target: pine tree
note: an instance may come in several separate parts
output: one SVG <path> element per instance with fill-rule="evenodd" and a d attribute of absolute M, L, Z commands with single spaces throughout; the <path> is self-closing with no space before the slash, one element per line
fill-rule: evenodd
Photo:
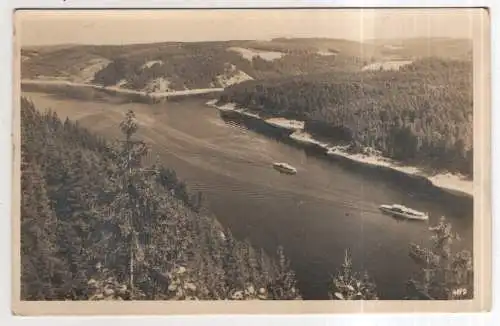
<path fill-rule="evenodd" d="M 277 250 L 277 259 L 278 263 L 277 270 L 277 274 L 270 285 L 268 291 L 272 299 L 279 300 L 296 300 L 301 298 L 296 286 L 295 274 L 290 267 L 290 263 L 284 254 L 283 246 L 279 246 Z"/>
<path fill-rule="evenodd" d="M 332 281 L 330 292 L 331 299 L 338 300 L 374 300 L 378 299 L 375 285 L 366 272 L 361 276 L 353 270 L 352 259 L 348 250 L 345 250 L 344 261 L 336 275 Z"/>
<path fill-rule="evenodd" d="M 231 232 L 228 229 L 225 233 L 225 242 L 223 258 L 223 266 L 225 273 L 225 284 L 227 289 L 230 293 L 236 291 L 245 289 L 245 280 L 242 274 L 240 263 L 240 251 L 238 245 Z"/>
<path fill-rule="evenodd" d="M 129 239 L 129 286 L 132 299 L 134 295 L 135 252 L 138 247 L 136 225 L 140 217 L 139 204 L 139 185 L 136 183 L 137 179 L 137 169 L 141 169 L 141 160 L 146 154 L 147 149 L 145 144 L 141 141 L 132 140 L 132 136 L 138 131 L 138 125 L 133 111 L 128 111 L 124 119 L 120 124 L 120 128 L 125 137 L 120 155 L 119 173 L 122 177 L 122 193 L 124 201 L 120 200 L 118 206 L 123 209 L 122 211 L 126 217 L 125 225 L 123 229 L 123 235 Z"/>
<path fill-rule="evenodd" d="M 453 242 L 461 238 L 452 232 L 452 225 L 446 222 L 446 218 L 442 217 L 438 225 L 428 228 L 433 234 L 431 239 L 434 244 L 432 248 L 422 248 L 418 245 L 414 244 L 410 244 L 410 256 L 421 268 L 420 272 L 413 278 L 408 281 L 407 285 L 408 297 L 411 299 L 429 299 L 446 300 L 469 299 L 473 297 L 473 274 L 471 253 L 466 250 L 456 251 L 453 247 Z"/>
<path fill-rule="evenodd" d="M 50 202 L 45 189 L 45 182 L 39 166 L 36 162 L 23 160 L 21 182 L 22 191 L 21 204 L 21 298 L 25 300 L 42 300 L 67 295 L 64 286 L 68 278 L 65 272 L 67 268 L 63 260 L 56 258 L 58 251 L 56 233 L 57 219 L 50 206 Z"/>
<path fill-rule="evenodd" d="M 265 283 L 261 279 L 261 275 L 258 274 L 258 263 L 253 249 L 251 244 L 247 239 L 244 243 L 242 250 L 242 258 L 245 265 L 245 269 L 246 283 L 259 287 L 265 286 Z"/>

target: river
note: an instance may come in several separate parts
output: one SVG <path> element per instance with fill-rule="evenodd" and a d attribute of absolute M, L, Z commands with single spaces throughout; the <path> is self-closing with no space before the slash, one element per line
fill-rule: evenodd
<path fill-rule="evenodd" d="M 359 167 L 354 168 L 326 160 L 238 125 L 225 122 L 219 117 L 217 110 L 205 105 L 206 100 L 192 99 L 153 105 L 107 101 L 82 101 L 45 94 L 23 92 L 39 108 L 53 108 L 63 120 L 67 116 L 94 131 L 110 137 L 119 136 L 118 124 L 127 110 L 134 109 L 140 124 L 139 134 L 152 146 L 153 155 L 158 154 L 164 164 L 174 169 L 193 191 L 203 191 L 209 208 L 223 225 L 230 228 L 237 238 L 246 239 L 269 252 L 274 252 L 278 245 L 283 245 L 299 281 L 299 286 L 305 299 L 326 299 L 326 285 L 330 277 L 343 262 L 345 248 L 351 251 L 355 268 L 360 271 L 367 270 L 376 283 L 381 299 L 401 299 L 405 292 L 405 282 L 416 270 L 416 266 L 408 255 L 408 243 L 429 244 L 429 224 L 435 224 L 441 215 L 445 215 L 462 238 L 457 246 L 471 250 L 473 215 L 471 198 L 457 196 L 450 199 L 398 178 L 394 179 L 380 175 L 373 169 L 360 173 Z M 430 213 L 430 222 L 413 222 L 396 220 L 379 212 L 378 205 L 386 203 L 399 203 Z M 297 175 L 291 176 L 278 173 L 270 165 L 277 161 L 287 162 L 298 169 Z"/>

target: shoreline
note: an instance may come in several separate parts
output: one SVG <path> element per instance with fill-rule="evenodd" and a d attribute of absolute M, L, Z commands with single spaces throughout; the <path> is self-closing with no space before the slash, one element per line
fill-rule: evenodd
<path fill-rule="evenodd" d="M 213 107 L 223 112 L 231 112 L 260 120 L 274 127 L 281 128 L 292 133 L 287 137 L 298 144 L 313 146 L 324 150 L 327 156 L 345 159 L 353 162 L 377 167 L 390 169 L 410 176 L 422 177 L 429 181 L 433 186 L 440 189 L 454 192 L 473 197 L 473 181 L 467 180 L 461 175 L 448 172 L 431 175 L 424 172 L 419 167 L 402 165 L 399 163 L 383 156 L 368 148 L 366 153 L 348 153 L 346 146 L 333 145 L 327 142 L 321 142 L 308 133 L 304 132 L 304 121 L 290 120 L 280 117 L 265 119 L 256 114 L 243 109 L 236 108 L 235 103 L 228 103 L 221 106 L 216 106 L 217 100 L 211 100 L 206 103 L 207 106 Z"/>
<path fill-rule="evenodd" d="M 121 94 L 132 95 L 136 95 L 153 98 L 155 99 L 172 97 L 194 95 L 222 92 L 225 89 L 221 88 L 192 89 L 167 92 L 150 92 L 140 91 L 113 86 L 103 86 L 86 83 L 80 83 L 63 80 L 22 79 L 21 82 L 21 86 L 24 85 L 52 86 L 57 87 L 65 87 L 88 88 L 103 91 L 107 91 Z"/>

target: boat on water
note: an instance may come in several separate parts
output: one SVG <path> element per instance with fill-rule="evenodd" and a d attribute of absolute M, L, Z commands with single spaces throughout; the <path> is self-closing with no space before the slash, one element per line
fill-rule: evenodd
<path fill-rule="evenodd" d="M 407 207 L 403 205 L 395 204 L 391 205 L 383 205 L 379 206 L 379 209 L 383 212 L 387 214 L 391 215 L 395 217 L 410 219 L 415 220 L 428 220 L 429 217 L 427 213 L 417 211 L 413 209 Z"/>
<path fill-rule="evenodd" d="M 280 162 L 275 162 L 277 163 L 273 163 L 273 167 L 277 170 L 283 173 L 290 174 L 296 174 L 297 172 L 297 170 L 292 166 L 286 163 Z"/>

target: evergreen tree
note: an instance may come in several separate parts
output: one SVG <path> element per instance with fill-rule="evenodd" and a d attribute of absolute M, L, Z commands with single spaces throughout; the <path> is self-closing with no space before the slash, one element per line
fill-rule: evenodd
<path fill-rule="evenodd" d="M 48 200 L 44 185 L 44 180 L 38 165 L 34 162 L 23 161 L 23 171 L 21 183 L 22 188 L 21 207 L 21 296 L 22 300 L 45 300 L 59 296 L 66 296 L 65 290 L 62 285 L 67 277 L 64 272 L 67 268 L 62 260 L 57 258 L 56 228 L 57 222 L 55 215 L 48 204 Z M 58 279 L 60 284 L 55 283 Z"/>
<path fill-rule="evenodd" d="M 459 235 L 453 233 L 451 224 L 446 222 L 446 218 L 442 217 L 438 225 L 428 228 L 433 234 L 431 238 L 433 244 L 433 248 L 422 248 L 418 245 L 414 244 L 410 244 L 410 257 L 422 268 L 416 276 L 410 279 L 407 284 L 408 299 L 425 299 L 448 300 L 469 299 L 473 298 L 473 274 L 471 253 L 466 250 L 454 250 L 453 245 L 455 241 L 460 239 Z"/>
<path fill-rule="evenodd" d="M 296 286 L 295 274 L 290 268 L 290 263 L 284 254 L 283 247 L 279 246 L 277 250 L 277 275 L 269 286 L 268 290 L 270 295 L 272 299 L 279 300 L 296 300 L 301 298 Z"/>
<path fill-rule="evenodd" d="M 240 253 L 238 245 L 231 232 L 228 229 L 225 233 L 223 266 L 225 273 L 225 283 L 227 288 L 230 292 L 232 291 L 243 290 L 245 287 L 245 280 L 242 274 L 240 262 Z"/>
<path fill-rule="evenodd" d="M 332 281 L 330 292 L 330 297 L 335 300 L 374 300 L 378 299 L 375 285 L 366 272 L 361 276 L 353 270 L 352 259 L 350 253 L 346 250 L 345 252 L 344 261 L 336 275 Z"/>

